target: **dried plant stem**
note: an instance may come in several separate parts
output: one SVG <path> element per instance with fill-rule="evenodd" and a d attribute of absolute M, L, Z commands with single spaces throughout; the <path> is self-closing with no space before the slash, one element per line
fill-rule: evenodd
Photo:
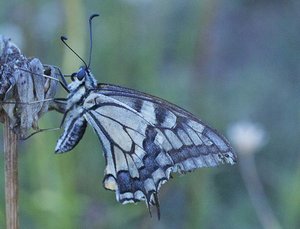
<path fill-rule="evenodd" d="M 18 208 L 18 162 L 17 141 L 17 137 L 15 133 L 10 129 L 9 124 L 9 118 L 5 115 L 4 129 L 4 133 L 3 137 L 4 139 L 4 146 L 5 180 L 5 190 L 6 212 L 6 225 L 7 229 L 19 229 Z"/>

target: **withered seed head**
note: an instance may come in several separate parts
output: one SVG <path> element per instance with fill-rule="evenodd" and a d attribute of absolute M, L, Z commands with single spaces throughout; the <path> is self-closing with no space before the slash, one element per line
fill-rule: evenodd
<path fill-rule="evenodd" d="M 45 101 L 45 99 L 54 98 L 58 84 L 57 81 L 46 78 L 41 75 L 46 74 L 57 79 L 55 68 L 47 67 L 46 70 L 38 58 L 28 58 L 23 55 L 22 54 L 19 48 L 9 40 L 0 35 L 0 114 L 0 121 L 3 122 L 4 115 L 8 115 L 11 127 L 20 138 L 24 138 L 31 128 L 38 129 L 38 120 L 42 115 L 48 111 L 48 108 L 51 101 Z"/>

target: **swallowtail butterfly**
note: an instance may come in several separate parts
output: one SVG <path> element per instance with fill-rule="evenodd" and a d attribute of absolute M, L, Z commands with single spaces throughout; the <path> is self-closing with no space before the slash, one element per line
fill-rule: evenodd
<path fill-rule="evenodd" d="M 78 72 L 72 74 L 72 81 L 68 86 L 69 92 L 64 119 L 64 131 L 57 143 L 55 151 L 61 153 L 69 151 L 75 147 L 82 137 L 88 124 L 94 129 L 103 147 L 106 167 L 103 182 L 104 188 L 115 191 L 117 201 L 124 203 L 136 202 L 142 200 L 146 202 L 147 206 L 153 205 L 157 206 L 159 214 L 159 204 L 157 194 L 161 185 L 170 179 L 171 173 L 177 172 L 182 173 L 189 172 L 202 167 L 212 167 L 225 163 L 232 164 L 236 163 L 236 155 L 226 139 L 221 135 L 198 119 L 192 114 L 185 110 L 162 99 L 134 90 L 109 84 L 98 83 L 89 68 L 90 62 L 84 66 L 80 68 Z M 98 15 L 91 15 L 90 20 L 90 34 L 91 32 L 91 19 Z M 66 39 L 62 37 L 62 41 L 74 52 L 65 42 Z"/>

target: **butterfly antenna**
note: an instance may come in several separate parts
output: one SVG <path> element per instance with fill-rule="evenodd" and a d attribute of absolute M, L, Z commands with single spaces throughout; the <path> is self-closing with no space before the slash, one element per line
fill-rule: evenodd
<path fill-rule="evenodd" d="M 68 40 L 68 38 L 64 36 L 60 36 L 62 37 L 60 38 L 63 43 L 78 57 L 84 64 L 87 69 L 88 67 L 88 66 L 84 60 L 66 43 L 66 40 Z"/>
<path fill-rule="evenodd" d="M 89 68 L 91 63 L 92 51 L 92 36 L 93 38 L 92 33 L 92 19 L 95 17 L 99 16 L 99 14 L 92 14 L 89 19 L 89 28 L 90 32 L 89 30 L 90 34 L 90 44 L 89 57 L 89 61 L 87 67 Z"/>

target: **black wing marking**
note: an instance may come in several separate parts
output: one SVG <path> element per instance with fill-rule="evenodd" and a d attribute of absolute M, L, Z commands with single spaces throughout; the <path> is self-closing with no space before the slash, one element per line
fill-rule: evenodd
<path fill-rule="evenodd" d="M 116 191 L 116 199 L 123 203 L 145 200 L 148 205 L 158 205 L 157 193 L 161 185 L 169 179 L 172 172 L 179 172 L 184 173 L 202 167 L 212 167 L 224 163 L 235 164 L 236 156 L 226 139 L 186 111 L 161 99 L 129 89 L 111 85 L 99 85 L 99 89 L 91 92 L 85 101 L 84 107 L 87 112 L 83 115 L 94 129 L 102 143 L 105 153 L 106 163 L 105 176 L 103 182 L 105 188 Z"/>

